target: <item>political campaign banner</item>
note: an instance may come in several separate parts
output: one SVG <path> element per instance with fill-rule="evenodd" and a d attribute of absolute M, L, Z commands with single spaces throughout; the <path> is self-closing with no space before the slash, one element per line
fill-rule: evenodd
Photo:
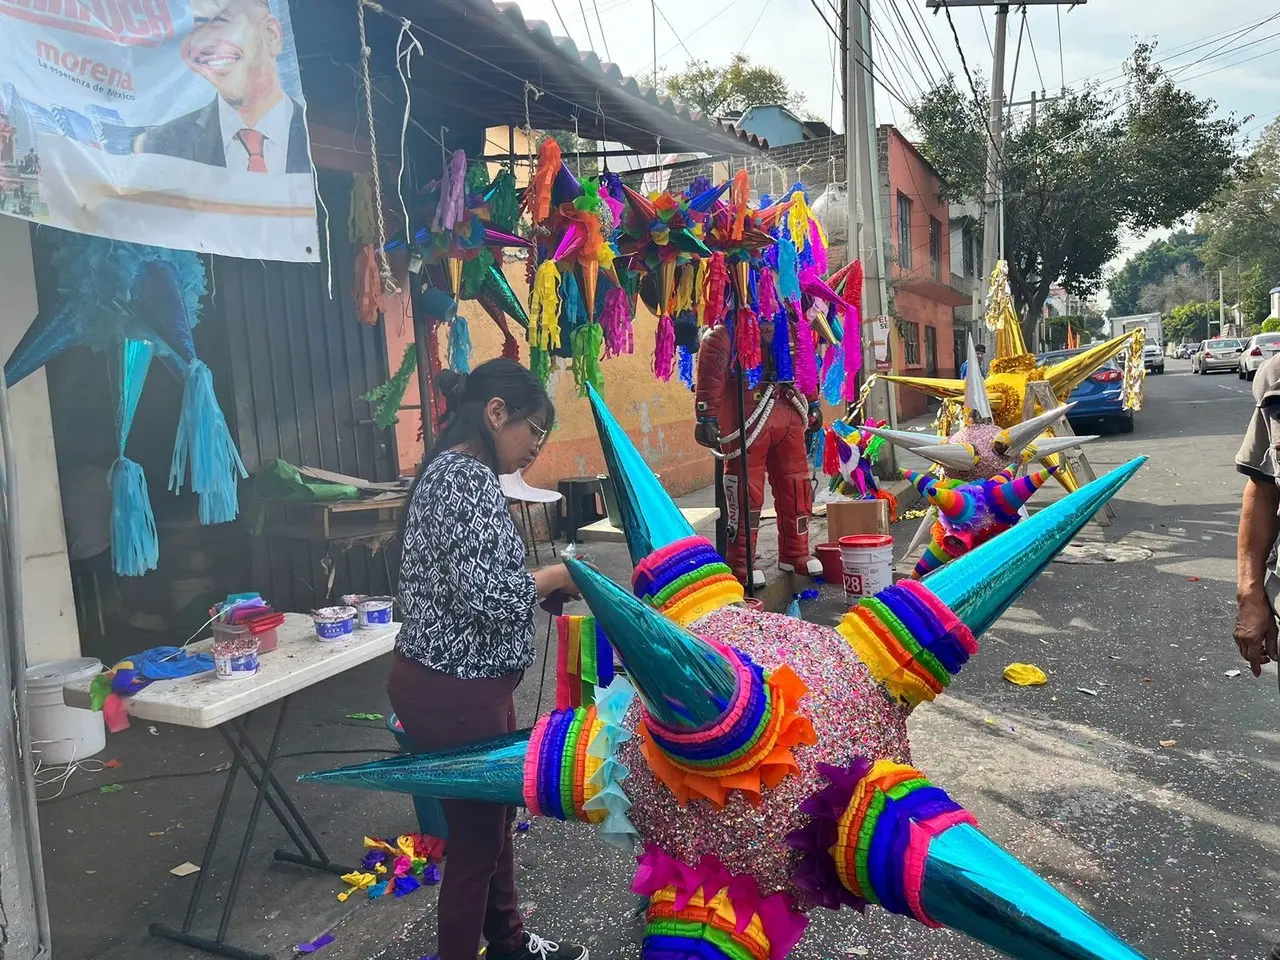
<path fill-rule="evenodd" d="M 314 186 L 303 96 L 287 0 L 0 0 L 0 214 L 109 238 L 238 257 L 290 261 L 319 260 Z"/>

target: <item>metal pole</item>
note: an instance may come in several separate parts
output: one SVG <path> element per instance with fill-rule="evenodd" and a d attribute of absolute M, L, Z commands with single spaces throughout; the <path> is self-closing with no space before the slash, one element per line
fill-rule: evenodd
<path fill-rule="evenodd" d="M 1224 327 L 1225 313 L 1223 283 L 1223 271 L 1219 268 L 1218 275 L 1219 309 L 1218 332 L 1219 337 L 1223 335 Z"/>
<path fill-rule="evenodd" d="M 747 597 L 754 597 L 754 560 L 752 546 L 752 528 L 750 508 L 749 480 L 744 372 L 740 363 L 735 362 L 736 370 L 735 376 L 739 432 L 739 507 L 740 513 L 739 528 L 744 536 L 746 565 L 745 592 Z"/>
<path fill-rule="evenodd" d="M 1004 102 L 1003 94 L 1007 23 L 1009 4 L 1001 3 L 996 6 L 996 27 L 994 41 L 994 52 L 988 120 L 990 140 L 988 144 L 987 185 L 984 214 L 984 240 L 983 269 L 984 301 L 986 294 L 986 283 L 1003 253 L 1002 157 Z"/>
<path fill-rule="evenodd" d="M 424 457 L 426 452 L 430 450 L 434 440 L 431 413 L 431 401 L 433 388 L 430 355 L 428 349 L 428 338 L 431 334 L 431 322 L 426 310 L 419 297 L 414 297 L 411 303 L 415 344 L 416 370 L 420 398 L 419 405 L 421 410 Z M 422 282 L 415 276 L 411 281 L 416 285 Z"/>
<path fill-rule="evenodd" d="M 888 314 L 888 291 L 883 258 L 883 223 L 879 167 L 872 83 L 871 27 L 868 10 L 861 0 L 844 0 L 847 57 L 846 124 L 846 163 L 849 188 L 849 244 L 851 255 L 855 248 L 863 265 L 864 287 L 862 294 L 863 317 L 872 320 Z M 876 416 L 897 427 L 897 410 L 895 390 L 882 383 L 869 400 L 869 406 Z M 873 328 L 865 322 L 859 333 L 863 347 L 863 370 L 869 376 L 875 372 Z M 893 470 L 892 448 L 886 445 L 881 455 L 887 469 Z M 891 351 L 892 370 L 897 371 L 898 351 Z"/>

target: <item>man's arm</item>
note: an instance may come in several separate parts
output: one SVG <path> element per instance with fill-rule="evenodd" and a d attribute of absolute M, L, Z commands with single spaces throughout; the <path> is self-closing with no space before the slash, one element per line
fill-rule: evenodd
<path fill-rule="evenodd" d="M 1280 532 L 1280 487 L 1271 479 L 1249 478 L 1244 491 L 1238 534 L 1237 557 L 1237 616 L 1233 635 L 1242 656 L 1248 661 L 1255 676 L 1260 676 L 1262 664 L 1277 659 L 1277 621 L 1265 589 L 1268 558 Z"/>

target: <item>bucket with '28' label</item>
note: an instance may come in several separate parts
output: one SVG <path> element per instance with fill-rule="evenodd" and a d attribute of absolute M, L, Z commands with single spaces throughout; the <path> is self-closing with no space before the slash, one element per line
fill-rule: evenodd
<path fill-rule="evenodd" d="M 843 585 L 847 601 L 874 595 L 892 584 L 893 539 L 891 535 L 871 534 L 861 534 L 842 537 L 838 541 L 840 547 Z"/>

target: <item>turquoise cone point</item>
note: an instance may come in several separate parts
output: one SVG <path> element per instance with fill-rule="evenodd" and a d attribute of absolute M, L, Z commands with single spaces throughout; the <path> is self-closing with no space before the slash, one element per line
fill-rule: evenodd
<path fill-rule="evenodd" d="M 688 727 L 708 724 L 719 718 L 736 692 L 736 676 L 731 666 L 717 650 L 593 568 L 575 559 L 565 560 L 574 581 L 609 640 L 624 662 L 628 678 L 634 683 L 652 716 L 668 727 Z"/>
<path fill-rule="evenodd" d="M 989 628 L 1072 538 L 1140 468 L 1147 458 L 1143 456 L 1135 459 L 1052 504 L 930 575 L 926 582 L 930 590 L 944 603 L 978 636 Z"/>
<path fill-rule="evenodd" d="M 613 486 L 632 563 L 637 564 L 657 549 L 694 534 L 692 527 L 662 486 L 595 389 L 588 384 L 588 392 L 610 479 Z"/>
<path fill-rule="evenodd" d="M 973 826 L 961 823 L 933 838 L 929 846 L 922 889 L 922 901 L 927 913 L 938 922 L 962 932 L 1018 960 L 1143 960 L 1142 956 Z"/>
<path fill-rule="evenodd" d="M 523 805 L 524 766 L 531 730 L 526 729 L 439 752 L 395 757 L 389 759 L 301 775 L 299 780 L 447 799 L 473 800 L 512 805 Z"/>

